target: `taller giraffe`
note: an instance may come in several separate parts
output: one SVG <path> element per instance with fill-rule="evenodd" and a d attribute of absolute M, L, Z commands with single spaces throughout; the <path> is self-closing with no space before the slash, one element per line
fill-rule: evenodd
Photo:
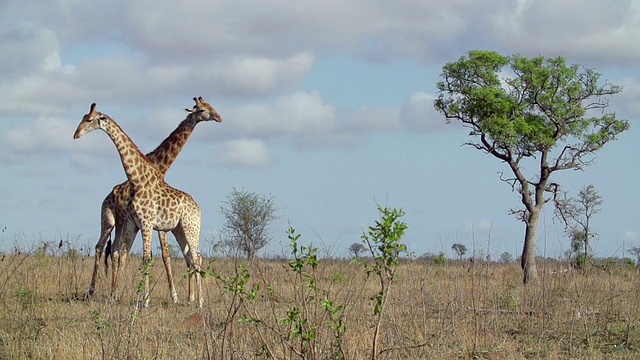
<path fill-rule="evenodd" d="M 139 149 L 131 139 L 112 118 L 95 110 L 97 104 L 93 103 L 88 114 L 84 115 L 74 134 L 74 139 L 79 139 L 83 134 L 99 129 L 104 131 L 113 142 L 117 149 L 127 178 L 133 189 L 132 197 L 126 206 L 127 217 L 125 222 L 123 239 L 133 239 L 138 228 L 142 230 L 143 246 L 143 267 L 151 263 L 151 243 L 153 230 L 162 231 L 172 231 L 185 255 L 189 268 L 189 277 L 190 301 L 196 300 L 192 291 L 194 276 L 199 308 L 203 305 L 202 287 L 200 274 L 201 258 L 198 246 L 201 216 L 200 208 L 190 195 L 168 185 L 165 181 L 161 172 Z M 144 305 L 149 306 L 149 274 L 146 270 L 143 274 L 144 290 Z M 118 266 L 114 264 L 113 271 L 113 280 L 117 279 Z M 119 254 L 114 251 L 114 257 L 118 258 Z M 112 283 L 113 288 L 118 283 Z"/>
<path fill-rule="evenodd" d="M 201 97 L 197 98 L 193 97 L 195 104 L 192 108 L 185 109 L 189 114 L 167 138 L 155 149 L 146 155 L 149 160 L 155 164 L 164 176 L 179 154 L 198 123 L 205 121 L 222 122 L 222 118 L 214 108 Z M 126 205 L 133 194 L 133 188 L 128 180 L 115 186 L 102 202 L 101 211 L 101 228 L 100 237 L 96 245 L 94 267 L 90 284 L 85 297 L 89 298 L 94 292 L 100 261 L 106 243 L 115 226 L 115 238 L 120 239 L 126 216 Z M 162 251 L 162 257 L 167 276 L 171 298 L 174 303 L 179 302 L 173 279 L 166 233 L 159 230 L 158 234 Z M 135 235 L 133 239 L 124 239 L 127 249 L 124 254 L 131 248 Z M 110 251 L 106 252 L 105 265 L 108 265 L 107 260 Z"/>

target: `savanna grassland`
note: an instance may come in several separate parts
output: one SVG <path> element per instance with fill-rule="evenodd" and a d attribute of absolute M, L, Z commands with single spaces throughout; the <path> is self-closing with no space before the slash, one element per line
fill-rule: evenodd
<path fill-rule="evenodd" d="M 377 313 L 374 298 L 380 291 L 381 282 L 362 265 L 345 260 L 305 261 L 205 259 L 208 271 L 204 280 L 205 306 L 200 310 L 186 303 L 186 278 L 175 276 L 181 302 L 177 306 L 170 302 L 162 262 L 156 257 L 153 268 L 151 307 L 139 308 L 140 258 L 131 255 L 124 272 L 118 301 L 110 301 L 107 278 L 102 270 L 94 298 L 84 302 L 83 296 L 90 279 L 93 259 L 71 248 L 55 254 L 40 250 L 0 255 L 0 359 L 7 359 L 292 359 L 371 359 L 374 331 L 379 328 L 376 359 L 489 359 L 640 358 L 640 272 L 633 266 L 594 267 L 584 272 L 557 272 L 563 265 L 539 264 L 540 281 L 533 285 L 523 286 L 518 264 L 459 261 L 440 265 L 418 260 L 401 260 L 392 281 L 387 284 L 388 301 Z M 173 259 L 174 272 L 182 274 L 186 268 L 182 259 Z"/>

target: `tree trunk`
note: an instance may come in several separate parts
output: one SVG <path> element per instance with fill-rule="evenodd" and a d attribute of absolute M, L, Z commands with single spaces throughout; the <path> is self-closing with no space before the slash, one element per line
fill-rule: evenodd
<path fill-rule="evenodd" d="M 587 214 L 586 225 L 584 231 L 584 237 L 585 235 L 584 242 L 584 254 L 585 266 L 588 258 L 590 230 L 589 227 L 589 218 Z M 584 211 L 588 214 L 589 214 L 588 210 Z"/>
<path fill-rule="evenodd" d="M 524 273 L 523 283 L 528 284 L 534 282 L 538 277 L 535 259 L 535 254 L 537 235 L 537 230 L 540 212 L 540 210 L 536 207 L 529 213 L 525 222 L 526 226 L 524 244 L 521 259 L 521 267 Z"/>
<path fill-rule="evenodd" d="M 586 232 L 586 237 L 584 243 L 584 257 L 585 265 L 586 265 L 588 257 L 588 253 L 589 243 L 588 238 L 589 234 L 590 233 Z"/>

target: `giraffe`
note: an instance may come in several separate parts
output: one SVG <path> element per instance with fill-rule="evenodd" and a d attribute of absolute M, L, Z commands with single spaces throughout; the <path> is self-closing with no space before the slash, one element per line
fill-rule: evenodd
<path fill-rule="evenodd" d="M 155 163 L 159 170 L 164 175 L 177 157 L 197 124 L 203 121 L 223 122 L 216 110 L 201 97 L 197 98 L 193 97 L 195 104 L 192 108 L 185 109 L 189 114 L 169 136 L 155 149 L 146 155 L 151 162 Z M 100 237 L 95 248 L 95 259 L 91 282 L 85 295 L 85 299 L 91 297 L 94 292 L 100 262 L 106 242 L 115 226 L 116 231 L 115 238 L 120 239 L 125 219 L 126 205 L 133 194 L 131 184 L 128 180 L 115 186 L 102 202 L 101 211 L 101 228 Z M 165 267 L 171 299 L 175 303 L 179 302 L 173 279 L 170 261 L 169 250 L 165 232 L 158 231 L 161 246 L 163 263 Z M 105 256 L 105 271 L 109 270 L 107 259 L 110 255 L 110 239 Z M 134 239 L 125 239 L 124 243 L 128 246 L 127 251 L 131 249 Z"/>
<path fill-rule="evenodd" d="M 119 154 L 122 165 L 133 190 L 131 198 L 126 207 L 126 214 L 122 239 L 133 239 L 137 229 L 141 229 L 143 241 L 143 259 L 141 268 L 145 269 L 151 263 L 151 243 L 153 230 L 173 233 L 183 252 L 189 269 L 189 301 L 193 302 L 195 298 L 193 287 L 195 281 L 198 308 L 203 306 L 203 300 L 201 278 L 201 258 L 198 246 L 201 216 L 200 208 L 190 195 L 172 187 L 166 183 L 159 168 L 147 158 L 114 119 L 105 114 L 96 111 L 96 103 L 90 106 L 90 112 L 84 115 L 73 136 L 76 140 L 85 134 L 99 129 L 105 132 L 113 142 Z M 112 273 L 112 293 L 117 287 L 117 278 L 120 265 L 119 246 L 114 245 L 114 263 Z M 149 287 L 149 273 L 147 269 L 143 273 L 143 305 L 148 308 L 150 298 Z M 123 252 L 128 248 L 124 245 Z"/>

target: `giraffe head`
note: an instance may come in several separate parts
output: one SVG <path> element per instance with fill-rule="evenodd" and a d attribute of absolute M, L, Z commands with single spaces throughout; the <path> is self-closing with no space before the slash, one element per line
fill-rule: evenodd
<path fill-rule="evenodd" d="M 83 135 L 89 132 L 99 129 L 103 128 L 103 124 L 107 121 L 107 116 L 95 110 L 97 104 L 93 103 L 90 108 L 90 112 L 84 115 L 74 134 L 74 139 L 78 139 Z"/>
<path fill-rule="evenodd" d="M 194 118 L 199 121 L 211 121 L 222 122 L 222 118 L 214 108 L 201 97 L 194 97 L 195 105 L 191 108 L 184 109 L 189 113 L 188 118 Z"/>

